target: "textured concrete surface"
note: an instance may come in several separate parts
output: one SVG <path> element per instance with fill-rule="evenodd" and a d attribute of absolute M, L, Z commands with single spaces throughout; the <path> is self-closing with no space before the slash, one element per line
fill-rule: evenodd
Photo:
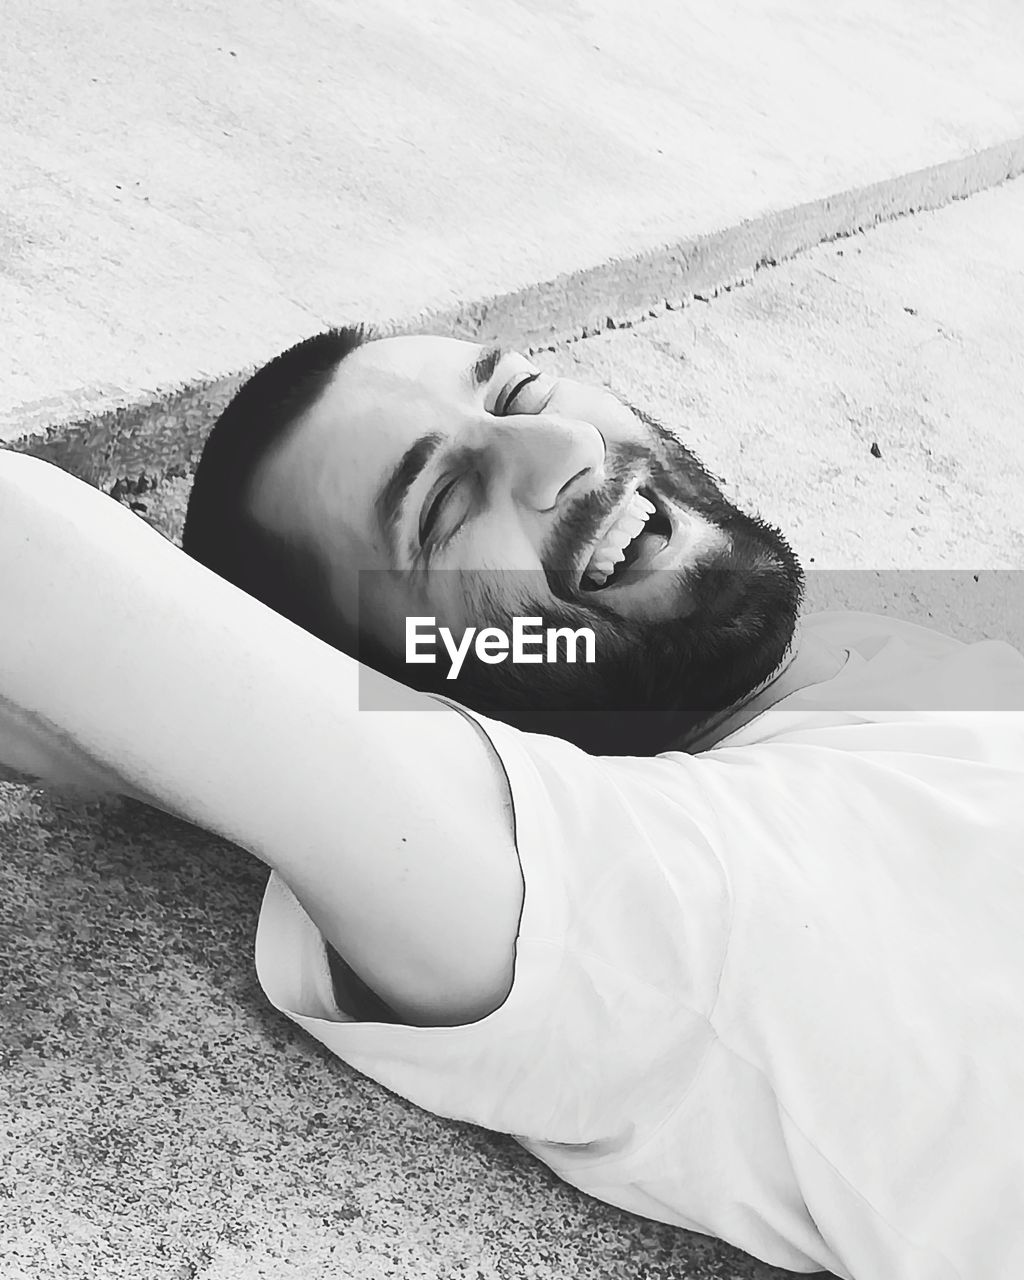
<path fill-rule="evenodd" d="M 681 6 L 670 0 L 523 0 L 496 6 L 461 0 L 357 2 L 206 0 L 90 0 L 8 0 L 0 54 L 0 317 L 7 366 L 0 390 L 0 436 L 8 438 L 242 368 L 324 324 L 368 317 L 405 325 L 439 311 L 464 331 L 479 332 L 502 321 L 557 331 L 597 316 L 613 292 L 619 309 L 646 302 L 657 273 L 672 300 L 750 272 L 754 264 L 900 209 L 925 206 L 1020 171 L 1024 161 L 1024 9 L 1014 0 L 859 0 L 836 7 L 805 0 L 698 0 Z"/>
<path fill-rule="evenodd" d="M 802 558 L 820 569 L 1024 569 L 1024 179 L 935 212 L 903 220 L 819 248 L 713 300 L 568 347 L 554 358 L 575 376 L 608 382 L 623 396 L 677 428 L 741 500 L 751 500 L 785 528 Z"/>
<path fill-rule="evenodd" d="M 508 1141 L 422 1114 L 350 1071 L 267 1007 L 252 973 L 251 946 L 263 872 L 231 847 L 161 815 L 121 801 L 84 804 L 9 784 L 0 788 L 0 969 L 6 1022 L 0 1085 L 4 1212 L 0 1216 L 0 1276 L 206 1277 L 211 1279 L 373 1277 L 700 1280 L 781 1277 L 722 1245 L 617 1213 L 566 1188 Z M 811 570 L 813 602 L 885 608 L 967 637 L 1002 636 L 1024 647 L 1022 492 L 1024 364 L 1024 180 L 955 205 L 824 246 L 705 303 L 538 353 L 538 361 L 600 381 L 676 427 L 728 482 L 730 491 L 782 525 Z M 172 537 L 188 490 L 187 476 L 140 484 L 113 469 L 102 480 Z M 197 392 L 187 404 L 198 422 L 211 412 Z"/>

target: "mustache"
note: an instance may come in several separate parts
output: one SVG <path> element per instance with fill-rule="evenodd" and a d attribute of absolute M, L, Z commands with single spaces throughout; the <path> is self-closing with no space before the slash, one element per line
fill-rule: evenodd
<path fill-rule="evenodd" d="M 559 601 L 568 602 L 578 599 L 575 563 L 581 550 L 595 542 L 609 519 L 639 477 L 670 500 L 710 518 L 721 520 L 730 509 L 721 490 L 721 478 L 714 475 L 674 432 L 651 415 L 631 407 L 650 432 L 649 441 L 620 445 L 613 460 L 606 458 L 607 479 L 605 485 L 575 499 L 551 534 L 542 556 L 544 574 L 550 591 Z M 601 603 L 595 600 L 588 603 L 603 613 Z"/>
<path fill-rule="evenodd" d="M 638 476 L 646 474 L 650 452 L 641 445 L 627 445 L 619 449 L 606 477 L 605 484 L 574 499 L 550 534 L 542 553 L 542 566 L 547 585 L 556 598 L 567 600 L 576 597 L 576 562 L 582 549 L 594 544 L 608 520 L 635 484 Z"/>

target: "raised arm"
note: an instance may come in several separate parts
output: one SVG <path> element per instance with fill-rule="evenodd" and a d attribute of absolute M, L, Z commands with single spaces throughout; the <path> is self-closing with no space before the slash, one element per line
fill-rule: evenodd
<path fill-rule="evenodd" d="M 320 642 L 198 564 L 117 503 L 46 462 L 0 449 L 0 763 L 56 781 L 110 787 L 187 819 L 246 848 L 282 875 L 331 944 L 400 1017 L 418 1024 L 452 1024 L 481 1018 L 503 1000 L 511 983 L 513 948 L 523 889 L 500 764 L 482 735 L 461 715 L 422 698 L 423 710 L 359 711 L 357 663 Z"/>

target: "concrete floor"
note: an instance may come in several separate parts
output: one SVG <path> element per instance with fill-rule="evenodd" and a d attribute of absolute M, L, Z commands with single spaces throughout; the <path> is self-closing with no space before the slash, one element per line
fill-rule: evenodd
<path fill-rule="evenodd" d="M 650 295 L 656 280 L 670 300 L 749 272 L 753 264 L 904 207 L 924 207 L 1024 168 L 1024 115 L 1024 9 L 1014 0 L 854 0 L 837 7 L 806 0 L 695 0 L 681 7 L 672 0 L 525 0 L 486 6 L 467 0 L 216 1 L 7 0 L 0 44 L 0 324 L 6 365 L 0 387 L 0 439 L 10 439 L 258 362 L 320 326 L 355 319 L 407 325 L 439 312 L 468 333 L 505 323 L 554 332 Z"/>
<path fill-rule="evenodd" d="M 618 1213 L 563 1186 L 509 1141 L 425 1115 L 330 1058 L 266 1005 L 252 973 L 251 946 L 263 874 L 236 850 L 187 826 L 127 802 L 76 803 L 30 787 L 0 785 L 0 962 L 5 1028 L 0 1090 L 4 1212 L 0 1219 L 0 1274 L 7 1280 L 65 1275 L 219 1280 L 414 1277 L 504 1280 L 643 1276 L 647 1280 L 769 1279 L 782 1276 L 721 1245 Z M 969 638 L 1002 635 L 1024 648 L 1024 529 L 1019 496 L 1024 490 L 1024 180 L 947 207 L 818 248 L 714 299 L 537 354 L 549 366 L 598 380 L 679 429 L 740 498 L 783 526 L 810 570 L 813 602 L 889 609 Z M 171 537 L 176 533 L 189 480 L 180 476 L 123 497 Z M 202 419 L 202 394 L 194 394 L 187 411 Z M 153 411 L 173 421 L 180 400 Z"/>

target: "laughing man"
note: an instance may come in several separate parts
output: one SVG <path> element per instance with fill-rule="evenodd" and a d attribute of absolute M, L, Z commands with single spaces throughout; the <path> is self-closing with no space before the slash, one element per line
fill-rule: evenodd
<path fill-rule="evenodd" d="M 257 971 L 271 1001 L 347 1062 L 428 1110 L 512 1134 L 568 1182 L 635 1213 L 722 1237 L 773 1265 L 864 1280 L 1006 1280 L 1024 1262 L 1024 657 L 1001 642 L 967 645 L 908 624 L 857 613 L 799 616 L 802 571 L 780 531 L 736 509 L 673 434 L 603 391 L 544 374 L 520 353 L 435 337 L 374 338 L 346 329 L 311 338 L 255 374 L 212 430 L 196 475 L 181 552 L 96 490 L 35 459 L 0 452 L 0 759 L 17 772 L 129 794 L 234 840 L 272 868 L 257 937 Z M 521 617 L 595 634 L 594 663 L 498 663 L 472 653 L 452 685 L 442 667 L 408 663 L 404 642 L 409 618 L 429 618 L 453 634 Z"/>

